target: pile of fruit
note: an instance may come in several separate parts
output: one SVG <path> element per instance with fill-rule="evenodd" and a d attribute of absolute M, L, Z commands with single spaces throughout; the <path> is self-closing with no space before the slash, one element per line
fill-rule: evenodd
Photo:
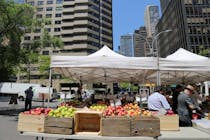
<path fill-rule="evenodd" d="M 64 106 L 68 106 L 71 107 L 69 106 L 73 107 L 77 107 L 81 105 L 81 102 L 77 100 L 71 100 L 73 101 L 63 102 L 57 107 Z"/>
<path fill-rule="evenodd" d="M 63 106 L 58 107 L 57 109 L 53 110 L 50 111 L 48 115 L 54 117 L 61 117 L 70 118 L 74 116 L 76 109 L 71 107 Z"/>
<path fill-rule="evenodd" d="M 137 104 L 128 103 L 130 104 L 126 104 L 123 108 L 122 106 L 118 106 L 114 107 L 110 106 L 107 107 L 105 111 L 104 109 L 103 115 L 106 116 L 126 116 L 130 117 L 143 116 L 150 116 L 153 114 L 150 111 L 142 109 L 142 111 Z"/>
<path fill-rule="evenodd" d="M 36 108 L 34 109 L 30 109 L 32 110 L 21 112 L 24 114 L 37 115 L 42 115 L 40 114 L 48 115 L 48 113 L 53 109 L 49 108 Z"/>
<path fill-rule="evenodd" d="M 107 107 L 107 105 L 103 104 L 94 104 L 90 106 L 90 109 L 96 111 L 102 111 L 106 109 Z"/>

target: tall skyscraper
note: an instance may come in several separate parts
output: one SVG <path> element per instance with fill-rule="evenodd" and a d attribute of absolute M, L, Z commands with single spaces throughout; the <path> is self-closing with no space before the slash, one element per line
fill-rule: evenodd
<path fill-rule="evenodd" d="M 104 45 L 106 45 L 112 49 L 113 48 L 112 29 L 112 0 L 38 0 L 40 1 L 34 0 L 27 0 L 27 4 L 28 3 L 32 5 L 36 8 L 36 15 L 35 15 L 38 20 L 44 18 L 50 19 L 50 23 L 44 27 L 48 30 L 51 35 L 59 37 L 63 40 L 64 44 L 64 48 L 59 50 L 45 50 L 44 54 L 55 54 L 53 53 L 64 55 L 87 55 L 96 51 Z M 41 34 L 41 29 L 37 29 L 37 33 L 29 33 L 25 38 L 25 43 L 29 43 L 33 39 L 39 39 Z"/>
<path fill-rule="evenodd" d="M 38 20 L 46 19 L 50 22 L 45 22 L 44 28 L 48 31 L 50 35 L 61 38 L 64 44 L 64 48 L 56 48 L 56 49 L 48 47 L 41 50 L 40 54 L 47 55 L 87 55 L 97 51 L 104 45 L 106 45 L 112 49 L 113 48 L 112 17 L 112 0 L 26 0 L 26 2 L 34 7 L 36 11 L 34 17 Z M 23 45 L 25 47 L 29 47 L 32 40 L 40 39 L 43 29 L 42 27 L 35 29 L 35 32 L 29 32 L 24 36 Z M 40 75 L 37 74 L 37 72 L 31 72 L 31 82 L 37 81 L 40 79 Z M 25 76 L 23 75 L 20 79 L 24 80 Z M 31 69 L 37 69 L 38 65 Z"/>
<path fill-rule="evenodd" d="M 148 38 L 149 37 L 152 37 L 155 32 L 155 27 L 157 24 L 160 17 L 159 14 L 159 10 L 158 6 L 148 5 L 145 10 L 144 17 L 145 25 L 147 33 Z"/>
<path fill-rule="evenodd" d="M 144 57 L 146 54 L 145 55 L 146 47 L 148 44 L 147 37 L 146 28 L 144 27 L 140 27 L 139 29 L 134 31 L 133 37 L 133 41 L 134 55 L 136 57 Z"/>
<path fill-rule="evenodd" d="M 120 37 L 120 48 L 119 53 L 125 56 L 133 56 L 133 37 L 132 36 L 134 35 L 130 34 L 127 34 Z"/>
<path fill-rule="evenodd" d="M 157 25 L 158 32 L 159 32 L 170 29 L 173 30 L 170 32 L 161 34 L 158 39 L 158 43 L 160 50 L 160 54 L 163 58 L 164 57 L 174 52 L 179 48 L 183 48 L 193 52 L 194 53 L 199 53 L 200 51 L 201 46 L 205 49 L 210 49 L 210 9 L 210 0 L 171 0 Z"/>

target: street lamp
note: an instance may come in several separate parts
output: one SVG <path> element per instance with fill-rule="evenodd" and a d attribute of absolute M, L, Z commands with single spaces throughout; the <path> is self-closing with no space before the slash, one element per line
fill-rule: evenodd
<path fill-rule="evenodd" d="M 159 36 L 163 33 L 171 32 L 173 30 L 170 29 L 166 30 L 160 32 L 153 37 L 152 45 L 153 51 L 154 54 L 154 41 L 156 45 L 156 49 L 157 55 L 156 53 L 157 57 L 157 79 L 156 83 L 157 81 L 157 86 L 161 85 L 160 84 L 160 79 L 159 64 L 159 48 L 157 42 Z"/>
<path fill-rule="evenodd" d="M 139 33 L 140 38 L 141 36 L 143 40 L 144 39 L 147 44 L 149 48 L 150 49 L 151 49 L 151 46 L 147 38 L 144 36 L 140 34 Z M 151 51 L 152 50 L 150 50 L 150 51 Z"/>

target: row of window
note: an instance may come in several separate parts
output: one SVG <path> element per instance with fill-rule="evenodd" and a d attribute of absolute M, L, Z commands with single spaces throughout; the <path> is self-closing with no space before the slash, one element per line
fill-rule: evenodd
<path fill-rule="evenodd" d="M 49 5 L 54 4 L 54 2 L 54 0 L 47 0 L 46 4 Z M 45 3 L 45 1 L 43 0 L 42 1 L 38 1 L 37 4 L 38 5 L 44 5 Z M 63 0 L 56 0 L 55 4 L 56 3 L 57 4 L 63 4 Z M 35 2 L 33 0 L 32 2 L 29 2 L 27 3 L 33 6 L 35 6 Z"/>
<path fill-rule="evenodd" d="M 38 19 L 43 18 L 43 15 L 41 14 L 37 14 L 36 17 Z M 55 17 L 61 17 L 63 15 L 61 13 L 57 13 L 56 12 Z M 51 18 L 52 16 L 52 14 L 46 14 L 46 16 L 45 14 L 46 18 Z"/>
<path fill-rule="evenodd" d="M 38 8 L 37 7 L 37 12 L 43 12 L 44 10 L 44 8 L 42 7 Z M 60 5 L 58 8 L 57 6 L 55 10 L 58 11 L 62 11 L 63 6 L 62 8 Z M 46 11 L 52 11 L 54 9 L 51 7 L 46 7 Z"/>

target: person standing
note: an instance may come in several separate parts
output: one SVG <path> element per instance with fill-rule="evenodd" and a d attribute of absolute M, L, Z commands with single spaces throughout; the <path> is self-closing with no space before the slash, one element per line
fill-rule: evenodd
<path fill-rule="evenodd" d="M 157 88 L 154 93 L 151 94 L 148 98 L 148 109 L 151 111 L 158 111 L 162 109 L 169 110 L 170 108 L 170 106 L 165 96 L 161 94 L 165 93 L 164 92 L 163 88 L 161 87 L 157 87 Z"/>
<path fill-rule="evenodd" d="M 32 90 L 32 87 L 29 87 L 25 92 L 26 97 L 25 100 L 25 111 L 30 110 L 32 106 L 32 102 L 33 94 L 34 94 Z"/>
<path fill-rule="evenodd" d="M 191 98 L 191 97 L 194 92 L 194 87 L 191 85 L 187 85 L 184 90 L 184 91 L 179 94 L 178 99 L 178 107 L 177 109 L 179 117 L 179 126 L 190 127 L 192 126 L 192 122 L 191 120 L 192 114 L 192 110 L 196 108 L 195 107 Z"/>
<path fill-rule="evenodd" d="M 176 85 L 176 87 L 173 93 L 172 98 L 172 108 L 173 112 L 177 114 L 177 106 L 178 102 L 177 99 L 179 95 L 182 90 L 182 86 L 180 85 Z"/>

